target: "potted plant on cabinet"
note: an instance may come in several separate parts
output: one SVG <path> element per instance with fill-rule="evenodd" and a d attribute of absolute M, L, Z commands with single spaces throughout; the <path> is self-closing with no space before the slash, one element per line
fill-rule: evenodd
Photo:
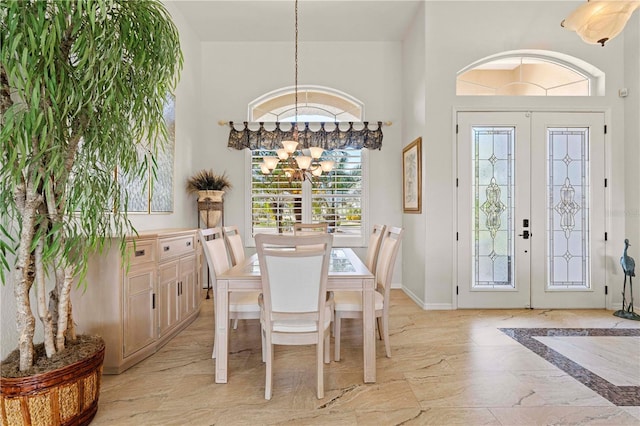
<path fill-rule="evenodd" d="M 188 194 L 198 194 L 198 209 L 201 217 L 206 228 L 217 226 L 222 216 L 222 209 L 223 197 L 226 189 L 231 189 L 232 185 L 225 172 L 218 174 L 211 169 L 209 170 L 204 169 L 197 172 L 187 179 L 186 190 Z"/>
<path fill-rule="evenodd" d="M 114 238 L 124 241 L 124 236 L 135 231 L 126 214 L 127 196 L 115 174 L 136 177 L 144 175 L 149 163 L 139 161 L 139 152 L 156 152 L 167 137 L 162 112 L 165 96 L 175 88 L 182 64 L 178 32 L 161 1 L 87 0 L 13 0 L 0 2 L 0 141 L 2 148 L 0 175 L 0 274 L 3 284 L 14 286 L 18 348 L 2 362 L 2 383 L 0 387 L 0 411 L 3 424 L 85 424 L 91 421 L 97 409 L 103 348 L 101 338 L 80 339 L 75 335 L 69 293 L 75 282 L 83 283 L 89 256 Z M 42 324 L 43 343 L 34 345 L 36 322 L 31 306 L 33 301 Z M 79 340 L 93 340 L 95 350 L 85 350 Z M 52 288 L 47 301 L 47 288 Z"/>

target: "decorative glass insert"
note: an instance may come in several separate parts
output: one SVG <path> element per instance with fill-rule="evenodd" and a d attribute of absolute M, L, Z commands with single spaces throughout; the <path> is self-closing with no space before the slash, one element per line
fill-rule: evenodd
<path fill-rule="evenodd" d="M 514 127 L 472 127 L 473 144 L 474 190 L 474 222 L 473 227 L 474 243 L 473 247 L 474 277 L 473 288 L 515 288 L 513 269 L 514 247 L 513 237 L 514 187 L 514 160 L 513 156 L 515 131 Z"/>
<path fill-rule="evenodd" d="M 589 188 L 588 170 L 589 164 L 589 128 L 549 128 L 547 132 L 548 148 L 548 194 L 549 270 L 547 287 L 551 289 L 586 289 L 590 287 L 588 271 L 589 257 L 589 204 L 588 200 Z"/>

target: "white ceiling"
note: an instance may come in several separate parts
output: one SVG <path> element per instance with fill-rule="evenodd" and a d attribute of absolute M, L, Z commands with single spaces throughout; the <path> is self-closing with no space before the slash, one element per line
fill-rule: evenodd
<path fill-rule="evenodd" d="M 422 1 L 405 0 L 300 0 L 298 5 L 299 41 L 401 41 L 412 21 Z M 294 0 L 164 0 L 175 5 L 202 41 L 294 41 Z"/>

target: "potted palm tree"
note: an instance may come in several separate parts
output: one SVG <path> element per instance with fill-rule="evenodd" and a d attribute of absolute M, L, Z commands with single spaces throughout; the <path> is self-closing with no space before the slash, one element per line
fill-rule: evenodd
<path fill-rule="evenodd" d="M 114 173 L 135 177 L 145 175 L 147 163 L 139 164 L 140 152 L 156 153 L 166 139 L 163 111 L 164 98 L 175 89 L 182 63 L 178 32 L 160 0 L 131 1 L 123 0 L 23 0 L 0 2 L 0 139 L 2 156 L 0 174 L 0 274 L 3 284 L 13 286 L 17 313 L 18 348 L 2 362 L 2 382 L 0 386 L 1 423 L 86 424 L 96 413 L 104 348 L 100 338 L 81 339 L 75 335 L 69 294 L 72 285 L 83 282 L 89 256 L 114 238 L 124 241 L 124 236 L 135 231 L 126 214 L 127 196 Z M 34 342 L 36 320 L 31 308 L 33 302 L 45 336 L 39 345 Z M 86 350 L 81 340 L 93 341 L 94 349 Z"/>
<path fill-rule="evenodd" d="M 187 179 L 186 190 L 188 194 L 198 194 L 198 208 L 201 217 L 206 228 L 215 227 L 221 219 L 223 198 L 225 191 L 233 187 L 225 171 L 221 174 L 216 173 L 211 169 L 208 170 L 204 169 L 195 173 Z"/>

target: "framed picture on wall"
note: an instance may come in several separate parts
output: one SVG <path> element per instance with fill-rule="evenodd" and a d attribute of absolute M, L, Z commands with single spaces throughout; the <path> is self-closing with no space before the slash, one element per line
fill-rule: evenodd
<path fill-rule="evenodd" d="M 422 189 L 421 176 L 422 172 L 421 159 L 421 138 L 420 136 L 403 149 L 402 171 L 403 175 L 403 213 L 421 213 L 422 201 L 421 191 Z"/>

